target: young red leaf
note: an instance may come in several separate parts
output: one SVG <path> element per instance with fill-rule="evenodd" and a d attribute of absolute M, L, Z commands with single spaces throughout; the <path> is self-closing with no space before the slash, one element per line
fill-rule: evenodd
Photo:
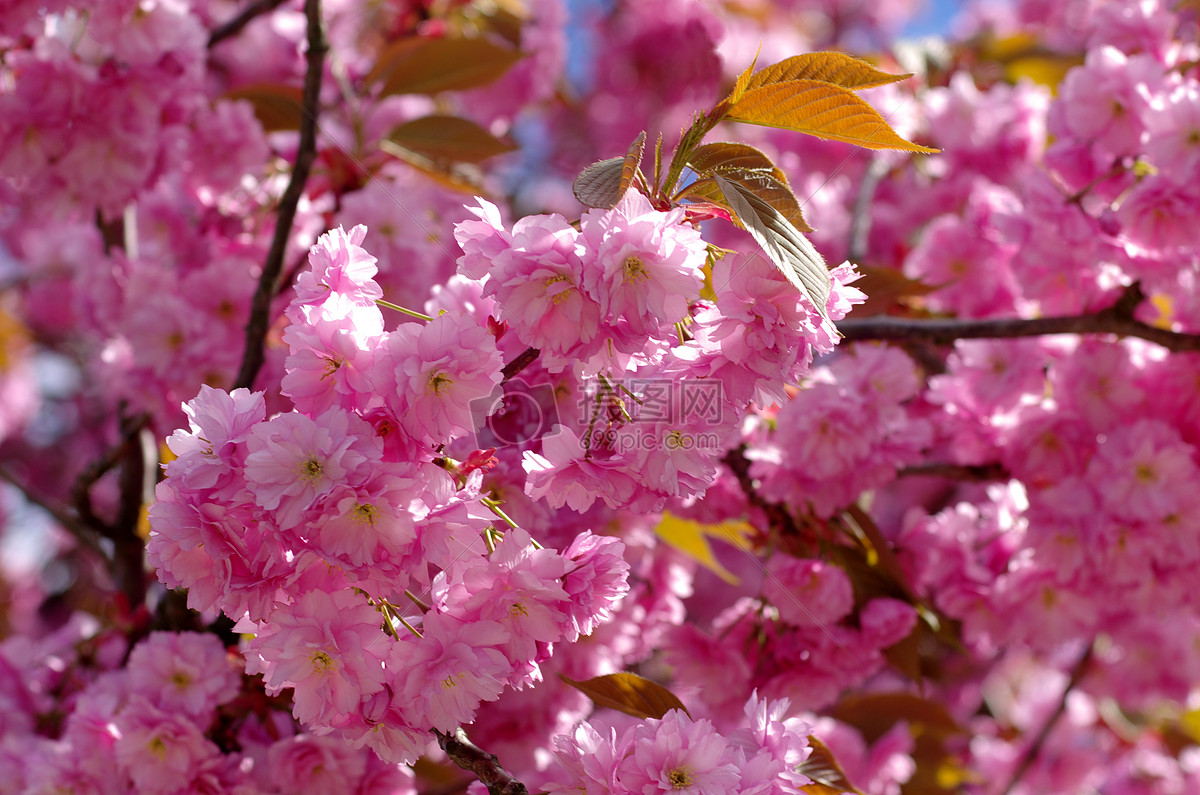
<path fill-rule="evenodd" d="M 493 156 L 515 150 L 515 146 L 492 135 L 476 123 L 459 117 L 440 115 L 431 115 L 410 121 L 395 127 L 387 137 L 395 144 L 438 161 L 467 162 L 479 162 Z"/>
<path fill-rule="evenodd" d="M 685 706 L 670 690 L 656 683 L 631 673 L 618 673 L 597 677 L 579 682 L 560 675 L 563 680 L 585 694 L 599 707 L 612 708 L 635 717 L 661 719 L 670 709 L 679 709 L 688 714 Z"/>
<path fill-rule="evenodd" d="M 303 93 L 300 88 L 281 84 L 258 83 L 244 86 L 226 92 L 225 97 L 229 99 L 242 99 L 251 103 L 256 117 L 266 132 L 273 132 L 287 130 L 298 130 L 303 116 Z"/>
<path fill-rule="evenodd" d="M 747 144 L 724 142 L 715 142 L 697 147 L 688 158 L 688 164 L 701 178 L 708 178 L 717 173 L 728 179 L 740 184 L 776 209 L 797 229 L 802 232 L 813 231 L 804 219 L 799 202 L 789 185 L 786 175 L 778 169 L 766 154 Z M 719 197 L 719 193 L 714 187 L 709 192 Z"/>
<path fill-rule="evenodd" d="M 406 94 L 432 94 L 444 91 L 470 89 L 491 83 L 502 75 L 523 56 L 520 52 L 480 38 L 443 38 L 409 37 L 400 40 L 389 46 L 381 55 L 366 79 L 368 83 L 381 83 L 383 95 Z"/>
<path fill-rule="evenodd" d="M 842 793 L 855 793 L 855 795 L 864 795 L 861 791 L 852 785 L 827 746 L 811 734 L 808 739 L 808 744 L 812 751 L 809 757 L 797 767 L 797 771 L 811 779 L 813 783 L 800 786 L 801 791 L 810 795 L 838 795 Z"/>

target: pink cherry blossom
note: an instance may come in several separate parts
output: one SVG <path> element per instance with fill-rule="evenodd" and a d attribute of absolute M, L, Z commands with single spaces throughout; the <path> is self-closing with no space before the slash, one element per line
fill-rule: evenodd
<path fill-rule="evenodd" d="M 737 791 L 740 778 L 733 749 L 707 720 L 693 721 L 678 710 L 672 710 L 661 720 L 649 720 L 635 729 L 630 740 L 630 751 L 617 768 L 616 778 L 618 785 L 626 791 L 640 795 L 678 791 L 696 795 L 715 795 Z"/>
<path fill-rule="evenodd" d="M 426 324 L 406 323 L 390 334 L 386 342 L 386 354 L 377 357 L 375 383 L 404 430 L 411 438 L 427 442 L 440 442 L 469 433 L 482 421 L 477 402 L 486 400 L 500 380 L 501 358 L 490 330 L 466 316 L 443 314 Z"/>
<path fill-rule="evenodd" d="M 247 442 L 248 453 L 245 465 L 247 483 L 254 489 L 256 502 L 273 513 L 277 522 L 284 528 L 295 527 L 309 508 L 338 484 L 356 486 L 367 478 L 370 465 L 381 458 L 381 449 L 373 442 L 374 434 L 362 419 L 336 406 L 314 419 L 299 413 L 281 414 L 252 429 Z"/>
<path fill-rule="evenodd" d="M 382 689 L 386 680 L 384 660 L 390 642 L 380 629 L 380 614 L 363 597 L 349 590 L 326 592 L 317 590 L 303 595 L 294 604 L 277 610 L 245 645 L 247 672 L 263 674 L 268 691 L 274 694 L 287 687 L 294 688 L 294 714 L 302 723 L 319 728 L 329 726 L 355 711 L 363 699 Z"/>
<path fill-rule="evenodd" d="M 580 232 L 588 252 L 589 267 L 584 271 L 584 285 L 589 294 L 598 297 L 601 311 L 613 318 L 624 318 L 633 334 L 654 333 L 685 317 L 689 300 L 698 295 L 703 279 L 701 269 L 705 262 L 706 249 L 698 231 L 683 222 L 683 210 L 678 208 L 666 213 L 655 210 L 645 196 L 635 190 L 629 190 L 617 205 L 610 211 L 591 210 L 583 215 Z"/>

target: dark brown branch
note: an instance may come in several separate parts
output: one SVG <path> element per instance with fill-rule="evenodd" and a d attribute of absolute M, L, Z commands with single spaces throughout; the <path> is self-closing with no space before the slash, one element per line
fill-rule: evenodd
<path fill-rule="evenodd" d="M 146 426 L 148 418 L 143 416 L 123 422 L 123 428 L 129 439 L 119 470 L 119 503 L 112 527 L 112 538 L 114 542 L 114 573 L 119 589 L 126 597 L 131 608 L 143 605 L 147 596 L 145 549 L 145 542 L 138 528 L 144 507 L 154 500 L 153 488 L 158 460 L 158 453 L 154 437 Z"/>
<path fill-rule="evenodd" d="M 1087 672 L 1093 657 L 1094 641 L 1087 648 L 1073 667 L 1067 684 L 1053 714 L 1048 717 L 1034 740 L 1026 749 L 1001 795 L 1009 795 L 1037 759 L 1051 731 L 1065 712 L 1069 695 L 1077 686 Z"/>
<path fill-rule="evenodd" d="M 134 444 L 149 421 L 149 415 L 144 413 L 131 419 L 123 419 L 121 423 L 121 434 L 118 442 L 102 456 L 87 467 L 77 478 L 72 487 L 72 501 L 75 507 L 79 521 L 101 535 L 112 538 L 113 526 L 96 515 L 91 504 L 91 489 L 105 474 L 121 465 L 132 455 L 141 455 L 140 445 Z"/>
<path fill-rule="evenodd" d="M 800 527 L 789 511 L 783 505 L 765 500 L 758 492 L 753 479 L 749 474 L 750 462 L 745 455 L 745 445 L 728 451 L 722 461 L 735 476 L 749 504 L 762 510 L 771 526 L 777 528 L 786 535 L 796 537 L 800 536 Z"/>
<path fill-rule="evenodd" d="M 280 274 L 297 207 L 316 156 L 317 117 L 319 109 L 319 98 L 326 50 L 319 0 L 305 0 L 308 50 L 306 55 L 307 67 L 303 98 L 303 114 L 296 160 L 292 175 L 279 206 L 273 240 L 252 303 L 251 313 L 246 329 L 243 359 L 234 386 L 252 389 L 254 381 L 264 362 L 264 343 L 270 323 L 270 308 Z"/>
<path fill-rule="evenodd" d="M 110 560 L 112 572 L 118 588 L 125 596 L 131 608 L 142 604 L 147 596 L 144 558 L 145 544 L 137 530 L 143 507 L 152 499 L 152 481 L 147 479 L 158 459 L 154 441 L 148 430 L 149 415 L 144 413 L 133 417 L 122 416 L 120 438 L 113 447 L 81 473 L 72 487 L 72 499 L 76 512 L 76 522 L 89 537 L 107 537 L 114 545 Z M 95 514 L 91 499 L 91 490 L 103 476 L 114 469 L 118 470 L 118 485 L 119 501 L 116 514 L 109 522 Z M 56 519 L 65 516 L 66 512 L 62 509 L 52 512 Z"/>
<path fill-rule="evenodd" d="M 257 17 L 273 10 L 288 0 L 256 0 L 247 6 L 233 18 L 215 28 L 210 34 L 207 45 L 210 49 L 223 40 L 237 34 L 250 22 Z"/>
<path fill-rule="evenodd" d="M 1015 318 L 980 319 L 911 319 L 884 317 L 843 320 L 837 326 L 846 341 L 885 340 L 909 343 L 950 344 L 960 339 L 991 339 L 1026 337 L 1059 334 L 1111 334 L 1141 338 L 1175 352 L 1200 351 L 1200 334 L 1173 332 L 1148 325 L 1133 318 L 1133 309 L 1145 299 L 1137 283 L 1131 285 L 1112 307 L 1091 314 L 1027 319 Z"/>
<path fill-rule="evenodd" d="M 898 477 L 932 476 L 964 481 L 993 481 L 1004 480 L 1009 477 L 1007 472 L 1000 464 L 994 463 L 978 465 L 970 465 L 939 462 L 929 462 L 902 468 L 896 472 Z"/>
<path fill-rule="evenodd" d="M 539 349 L 529 347 L 511 361 L 504 366 L 502 370 L 502 384 L 506 383 L 531 364 L 537 359 L 540 354 Z"/>
<path fill-rule="evenodd" d="M 516 780 L 500 766 L 496 757 L 473 744 L 460 727 L 451 736 L 439 731 L 435 731 L 440 746 L 459 767 L 472 773 L 486 786 L 490 795 L 528 795 L 528 790 L 524 785 Z"/>

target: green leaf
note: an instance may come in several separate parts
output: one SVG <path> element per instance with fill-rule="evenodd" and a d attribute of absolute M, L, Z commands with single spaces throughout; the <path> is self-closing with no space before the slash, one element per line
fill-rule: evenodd
<path fill-rule="evenodd" d="M 429 38 L 416 36 L 398 40 L 383 51 L 366 80 L 369 84 L 380 83 L 382 95 L 411 94 L 433 94 L 444 91 L 471 89 L 488 84 L 499 78 L 523 56 L 519 51 L 499 45 L 482 38 Z"/>
<path fill-rule="evenodd" d="M 790 187 L 786 176 L 763 152 L 746 144 L 723 142 L 716 142 L 697 147 L 688 158 L 688 165 L 702 178 L 708 178 L 717 173 L 732 181 L 739 183 L 780 212 L 792 225 L 802 232 L 813 231 L 804 219 L 799 202 Z"/>
<path fill-rule="evenodd" d="M 393 143 L 437 161 L 470 162 L 474 163 L 516 149 L 514 145 L 493 136 L 476 123 L 459 117 L 440 115 L 431 115 L 407 122 L 394 128 L 387 137 Z"/>
<path fill-rule="evenodd" d="M 668 689 L 654 682 L 631 673 L 615 673 L 578 682 L 560 674 L 560 678 L 589 697 L 597 707 L 608 707 L 638 718 L 650 718 L 661 719 L 670 709 L 679 709 L 691 717 L 683 703 Z"/>
<path fill-rule="evenodd" d="M 909 78 L 912 74 L 893 75 L 878 70 L 869 62 L 843 53 L 827 51 L 797 55 L 762 70 L 750 77 L 746 85 L 747 90 L 781 82 L 803 80 L 820 81 L 855 90 L 877 87 Z"/>
<path fill-rule="evenodd" d="M 808 744 L 812 750 L 808 758 L 798 766 L 797 771 L 811 779 L 813 783 L 801 786 L 799 790 L 810 795 L 837 795 L 841 793 L 855 793 L 855 795 L 864 795 L 861 791 L 852 785 L 831 752 L 826 745 L 814 736 L 809 735 Z"/>
<path fill-rule="evenodd" d="M 303 116 L 303 93 L 300 88 L 282 84 L 258 83 L 240 87 L 226 92 L 223 97 L 233 100 L 246 100 L 252 105 L 255 115 L 266 133 L 287 130 L 298 130 Z"/>
<path fill-rule="evenodd" d="M 914 144 L 898 136 L 879 113 L 851 90 L 826 82 L 810 80 L 794 80 L 751 88 L 728 111 L 726 120 L 797 131 L 822 139 L 842 141 L 871 149 L 887 149 L 936 154 L 939 150 Z"/>
<path fill-rule="evenodd" d="M 619 201 L 638 174 L 646 135 L 645 130 L 635 139 L 624 157 L 611 158 L 594 163 L 583 170 L 573 182 L 573 192 L 579 202 L 585 206 L 606 209 L 614 207 Z"/>
<path fill-rule="evenodd" d="M 824 260 L 812 245 L 779 211 L 747 189 L 719 174 L 714 174 L 713 178 L 734 214 L 789 282 L 806 295 L 822 317 L 826 317 L 826 302 L 831 291 L 831 281 Z"/>

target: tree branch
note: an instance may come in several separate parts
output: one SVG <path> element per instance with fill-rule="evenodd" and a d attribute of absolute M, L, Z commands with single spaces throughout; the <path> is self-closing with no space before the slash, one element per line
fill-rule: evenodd
<path fill-rule="evenodd" d="M 291 179 L 280 202 L 273 240 L 252 303 L 251 315 L 246 327 L 244 355 L 234 386 L 251 389 L 265 358 L 264 345 L 270 322 L 270 309 L 276 283 L 282 270 L 283 262 L 297 207 L 316 156 L 316 137 L 320 90 L 327 47 L 324 37 L 319 0 L 305 0 L 308 49 L 306 56 L 307 66 L 303 97 L 303 108 L 298 149 Z"/>
<path fill-rule="evenodd" d="M 1009 475 L 1002 465 L 995 463 L 972 465 L 937 462 L 927 462 L 901 468 L 897 472 L 897 477 L 934 476 L 955 480 L 972 481 L 994 481 L 1007 479 Z"/>
<path fill-rule="evenodd" d="M 1142 338 L 1174 352 L 1200 351 L 1200 334 L 1180 333 L 1151 326 L 1134 318 L 1133 311 L 1145 298 L 1138 284 L 1134 283 L 1127 289 L 1113 306 L 1090 314 L 1027 319 L 1019 318 L 959 319 L 913 319 L 882 317 L 842 320 L 837 326 L 846 341 L 884 340 L 912 343 L 950 344 L 960 339 L 992 339 L 1026 337 L 1059 334 L 1112 334 Z"/>
<path fill-rule="evenodd" d="M 784 535 L 798 538 L 801 537 L 801 528 L 790 512 L 782 505 L 764 499 L 758 492 L 753 479 L 749 474 L 750 462 L 745 455 L 746 447 L 743 445 L 728 451 L 722 459 L 722 463 L 734 474 L 749 504 L 763 511 L 770 525 L 780 530 Z"/>
<path fill-rule="evenodd" d="M 121 434 L 118 442 L 100 458 L 90 464 L 78 477 L 72 487 L 71 496 L 80 522 L 102 536 L 112 538 L 115 524 L 110 524 L 95 515 L 91 501 L 91 488 L 107 473 L 121 465 L 133 455 L 141 456 L 141 445 L 136 443 L 141 433 L 146 427 L 150 418 L 148 414 L 143 413 L 131 419 L 121 418 Z"/>
<path fill-rule="evenodd" d="M 45 511 L 79 543 L 107 563 L 111 562 L 109 557 L 99 545 L 96 530 L 79 519 L 80 518 L 57 503 L 35 492 L 29 487 L 20 482 L 16 476 L 0 463 L 0 480 L 8 483 L 21 492 L 25 500 Z"/>
<path fill-rule="evenodd" d="M 867 252 L 869 234 L 872 221 L 871 206 L 879 185 L 889 168 L 887 160 L 877 154 L 871 159 L 861 180 L 851 216 L 850 237 L 848 242 L 847 259 L 853 262 L 858 262 L 864 258 Z"/>
<path fill-rule="evenodd" d="M 490 795 L 528 795 L 528 790 L 524 785 L 516 780 L 499 765 L 497 757 L 481 749 L 470 741 L 462 729 L 458 728 L 451 737 L 440 731 L 434 730 L 440 746 L 459 767 L 472 773 L 486 786 Z"/>
<path fill-rule="evenodd" d="M 116 444 L 81 473 L 73 485 L 71 493 L 76 515 L 72 516 L 62 508 L 52 509 L 43 502 L 38 502 L 78 538 L 92 538 L 89 547 L 97 548 L 94 537 L 108 538 L 114 545 L 112 556 L 104 556 L 110 566 L 118 588 L 125 596 L 131 608 L 143 604 L 147 593 L 144 561 L 145 542 L 137 530 L 143 507 L 153 499 L 154 468 L 158 461 L 157 450 L 153 436 L 148 428 L 150 416 L 144 413 L 131 417 L 125 416 L 122 406 L 120 421 L 120 437 Z M 108 521 L 95 514 L 90 491 L 103 476 L 117 469 L 119 499 L 116 514 Z"/>
<path fill-rule="evenodd" d="M 210 49 L 220 42 L 239 33 L 247 24 L 257 17 L 273 10 L 288 0 L 255 0 L 234 17 L 211 31 L 206 47 Z"/>
<path fill-rule="evenodd" d="M 144 604 L 147 595 L 145 541 L 138 530 L 144 507 L 152 502 L 159 458 L 155 439 L 148 427 L 148 414 L 130 419 L 122 420 L 123 432 L 128 440 L 119 471 L 119 502 L 112 526 L 112 538 L 114 542 L 114 570 L 118 587 L 128 600 L 131 609 Z"/>
<path fill-rule="evenodd" d="M 529 347 L 515 357 L 512 361 L 505 364 L 502 370 L 502 379 L 501 384 L 505 384 L 537 359 L 540 354 L 539 349 Z"/>
<path fill-rule="evenodd" d="M 1086 673 L 1092 660 L 1095 643 L 1091 642 L 1087 647 L 1071 671 L 1069 679 L 1055 710 L 1047 719 L 1034 740 L 1027 748 L 1001 795 L 1009 795 L 1039 756 L 1051 731 L 1066 710 L 1068 696 L 1078 685 Z"/>

